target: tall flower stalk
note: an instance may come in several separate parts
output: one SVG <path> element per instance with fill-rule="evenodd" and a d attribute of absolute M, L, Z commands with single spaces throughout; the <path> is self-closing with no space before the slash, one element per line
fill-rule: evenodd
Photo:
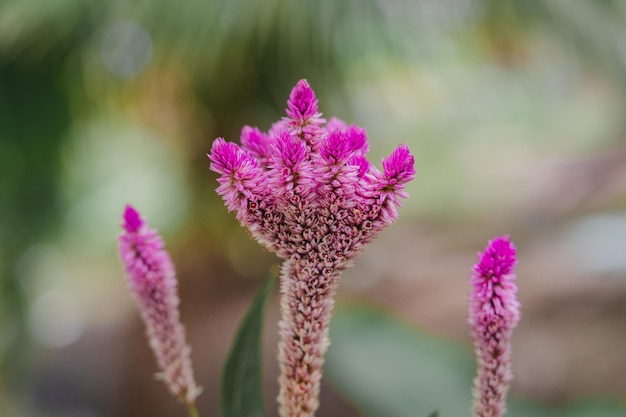
<path fill-rule="evenodd" d="M 490 241 L 484 252 L 478 254 L 479 260 L 474 266 L 470 282 L 473 288 L 469 298 L 469 323 L 474 340 L 474 344 L 478 362 L 478 370 L 473 389 L 475 417 L 501 417 L 505 411 L 505 397 L 512 381 L 511 356 L 511 343 L 512 333 L 520 318 L 520 305 L 517 299 L 517 287 L 515 283 L 516 248 L 507 236 L 497 237 Z"/>
<path fill-rule="evenodd" d="M 383 163 L 382 173 L 365 158 L 369 147 L 365 130 L 354 125 L 349 126 L 335 117 L 327 123 L 318 111 L 318 100 L 306 80 L 300 80 L 293 89 L 287 102 L 286 117 L 274 124 L 267 134 L 247 125 L 241 132 L 241 146 L 219 138 L 214 141 L 210 155 L 211 169 L 219 174 L 217 191 L 223 198 L 227 207 L 261 244 L 284 260 L 280 273 L 281 311 L 278 353 L 280 372 L 279 413 L 281 417 L 312 417 L 319 405 L 320 384 L 325 353 L 329 345 L 328 331 L 340 274 L 378 233 L 397 219 L 401 198 L 408 197 L 403 186 L 415 177 L 414 160 L 406 145 L 399 146 Z"/>
<path fill-rule="evenodd" d="M 133 207 L 128 205 L 124 211 L 122 226 L 124 231 L 119 237 L 119 254 L 125 268 L 129 288 L 139 306 L 140 313 L 146 328 L 149 344 L 155 355 L 161 372 L 156 376 L 164 381 L 171 393 L 180 400 L 187 404 L 190 416 L 198 416 L 194 404 L 200 391 L 194 380 L 190 357 L 190 349 L 185 340 L 185 333 L 179 317 L 179 298 L 177 292 L 177 281 L 173 264 L 164 247 L 164 242 L 156 230 L 151 230 L 145 221 Z"/>

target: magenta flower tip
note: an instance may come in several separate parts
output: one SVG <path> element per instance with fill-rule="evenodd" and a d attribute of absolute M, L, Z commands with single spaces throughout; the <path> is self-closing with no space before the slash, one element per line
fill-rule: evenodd
<path fill-rule="evenodd" d="M 133 233 L 137 232 L 144 223 L 145 223 L 138 212 L 134 207 L 129 204 L 127 204 L 124 211 L 122 227 L 129 233 Z"/>
<path fill-rule="evenodd" d="M 277 137 L 275 143 L 276 148 L 280 157 L 281 165 L 290 168 L 295 168 L 306 159 L 306 146 L 303 142 L 292 136 L 286 131 L 282 131 Z"/>
<path fill-rule="evenodd" d="M 331 131 L 320 149 L 320 155 L 325 161 L 331 165 L 338 164 L 336 165 L 345 164 L 354 152 L 352 148 L 351 150 L 350 144 L 343 132 L 339 130 Z"/>
<path fill-rule="evenodd" d="M 345 122 L 339 118 L 333 117 L 327 122 L 326 129 L 330 132 L 334 130 L 346 130 L 347 126 Z"/>
<path fill-rule="evenodd" d="M 248 126 L 244 126 L 241 135 L 240 139 L 243 146 L 245 148 L 257 155 L 257 156 L 262 157 L 266 155 L 268 151 L 268 139 L 266 135 L 257 128 L 252 127 Z"/>
<path fill-rule="evenodd" d="M 403 184 L 412 180 L 415 176 L 414 159 L 413 155 L 411 155 L 407 145 L 403 144 L 394 150 L 391 155 L 383 160 L 383 171 L 386 178 L 395 184 Z"/>
<path fill-rule="evenodd" d="M 289 118 L 302 121 L 310 118 L 316 115 L 318 111 L 318 101 L 313 91 L 305 79 L 301 79 L 291 91 L 286 112 Z"/>
<path fill-rule="evenodd" d="M 238 145 L 230 142 L 226 142 L 223 138 L 217 138 L 212 145 L 211 152 L 208 156 L 212 162 L 211 169 L 218 173 L 229 175 L 236 171 L 241 163 L 241 150 Z"/>
<path fill-rule="evenodd" d="M 349 143 L 350 149 L 365 155 L 369 149 L 369 144 L 367 138 L 366 130 L 355 125 L 351 125 L 346 132 L 347 139 Z"/>
<path fill-rule="evenodd" d="M 510 241 L 508 236 L 497 237 L 490 241 L 484 252 L 478 254 L 479 262 L 475 265 L 474 272 L 485 279 L 490 279 L 496 282 L 501 280 L 503 276 L 511 274 L 516 263 L 516 249 L 513 243 Z"/>
<path fill-rule="evenodd" d="M 349 163 L 350 165 L 358 167 L 359 170 L 358 173 L 359 178 L 363 178 L 365 174 L 369 172 L 371 167 L 370 163 L 365 156 L 360 155 L 356 155 L 351 158 L 350 157 Z"/>

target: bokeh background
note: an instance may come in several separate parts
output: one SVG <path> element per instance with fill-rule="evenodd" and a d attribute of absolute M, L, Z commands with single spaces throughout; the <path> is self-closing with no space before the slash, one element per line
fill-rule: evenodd
<path fill-rule="evenodd" d="M 205 388 L 198 405 L 202 416 L 218 416 L 218 378 L 231 338 L 254 293 L 277 260 L 249 238 L 215 195 L 216 182 L 206 157 L 215 136 L 236 140 L 244 123 L 266 129 L 282 116 L 291 86 L 306 77 L 318 95 L 322 112 L 365 127 L 372 143 L 371 159 L 379 161 L 400 143 L 409 143 L 419 171 L 397 224 L 381 235 L 344 275 L 319 416 L 425 416 L 438 407 L 444 416 L 469 415 L 473 361 L 466 317 L 469 272 L 477 253 L 493 235 L 509 233 L 519 248 L 518 272 L 523 319 L 514 338 L 513 416 L 626 416 L 626 3 L 619 0 L 347 0 L 188 0 L 184 1 L 6 0 L 0 2 L 0 415 L 10 417 L 79 417 L 184 416 L 184 411 L 153 377 L 155 368 L 115 250 L 123 205 L 131 202 L 163 233 L 178 269 L 183 313 L 199 383 Z M 267 410 L 274 417 L 277 372 L 274 358 L 278 309 L 275 300 L 267 312 L 265 350 Z"/>

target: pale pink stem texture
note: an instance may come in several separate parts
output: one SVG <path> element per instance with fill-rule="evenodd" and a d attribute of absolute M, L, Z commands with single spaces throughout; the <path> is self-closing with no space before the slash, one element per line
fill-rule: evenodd
<path fill-rule="evenodd" d="M 318 407 L 324 355 L 329 345 L 328 330 L 340 274 L 378 233 L 397 220 L 401 198 L 408 197 L 403 187 L 415 176 L 414 159 L 406 145 L 399 146 L 382 164 L 382 173 L 365 158 L 369 147 L 365 130 L 355 125 L 349 126 L 335 117 L 327 123 L 318 111 L 318 100 L 306 80 L 300 80 L 293 89 L 287 102 L 286 117 L 274 124 L 267 133 L 246 125 L 241 132 L 241 146 L 219 138 L 214 141 L 210 155 L 211 169 L 219 174 L 217 191 L 223 198 L 227 207 L 261 244 L 284 260 L 281 271 L 281 312 L 279 350 L 278 356 L 280 371 L 279 413 L 281 417 L 312 417 Z"/>
<path fill-rule="evenodd" d="M 145 221 L 134 208 L 128 205 L 124 212 L 122 226 L 124 231 L 119 237 L 119 254 L 125 268 L 129 288 L 139 306 L 140 313 L 146 328 L 149 344 L 155 355 L 161 372 L 157 375 L 159 379 L 163 380 L 173 395 L 187 404 L 193 404 L 200 391 L 194 380 L 190 356 L 190 350 L 185 340 L 185 332 L 179 317 L 179 298 L 177 292 L 177 281 L 173 264 L 169 255 L 164 248 L 164 242 L 156 230 L 149 229 Z"/>
<path fill-rule="evenodd" d="M 470 282 L 473 288 L 469 298 L 469 324 L 472 332 L 478 364 L 477 376 L 474 381 L 473 395 L 474 399 L 474 417 L 501 417 L 505 411 L 505 398 L 513 378 L 511 364 L 511 345 L 512 333 L 520 318 L 520 305 L 517 299 L 517 287 L 515 283 L 516 248 L 507 236 L 497 237 L 490 241 L 484 252 L 478 254 L 479 260 L 474 267 Z"/>

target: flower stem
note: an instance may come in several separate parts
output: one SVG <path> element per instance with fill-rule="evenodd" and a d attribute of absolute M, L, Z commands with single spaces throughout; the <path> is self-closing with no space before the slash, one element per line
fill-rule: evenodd
<path fill-rule="evenodd" d="M 299 266 L 296 261 L 287 260 L 283 264 L 281 274 L 281 320 L 279 326 L 279 348 L 278 359 L 280 371 L 279 381 L 280 389 L 278 399 L 280 417 L 313 417 L 319 405 L 320 384 L 325 353 L 329 344 L 328 331 L 334 304 L 334 296 L 337 290 L 339 275 L 338 271 L 331 270 L 327 276 L 307 267 L 304 262 Z M 314 260 L 309 263 L 317 266 L 317 252 L 312 251 L 308 255 Z"/>
<path fill-rule="evenodd" d="M 200 417 L 196 407 L 194 403 L 189 404 L 188 402 L 187 406 L 189 415 L 189 417 Z"/>

